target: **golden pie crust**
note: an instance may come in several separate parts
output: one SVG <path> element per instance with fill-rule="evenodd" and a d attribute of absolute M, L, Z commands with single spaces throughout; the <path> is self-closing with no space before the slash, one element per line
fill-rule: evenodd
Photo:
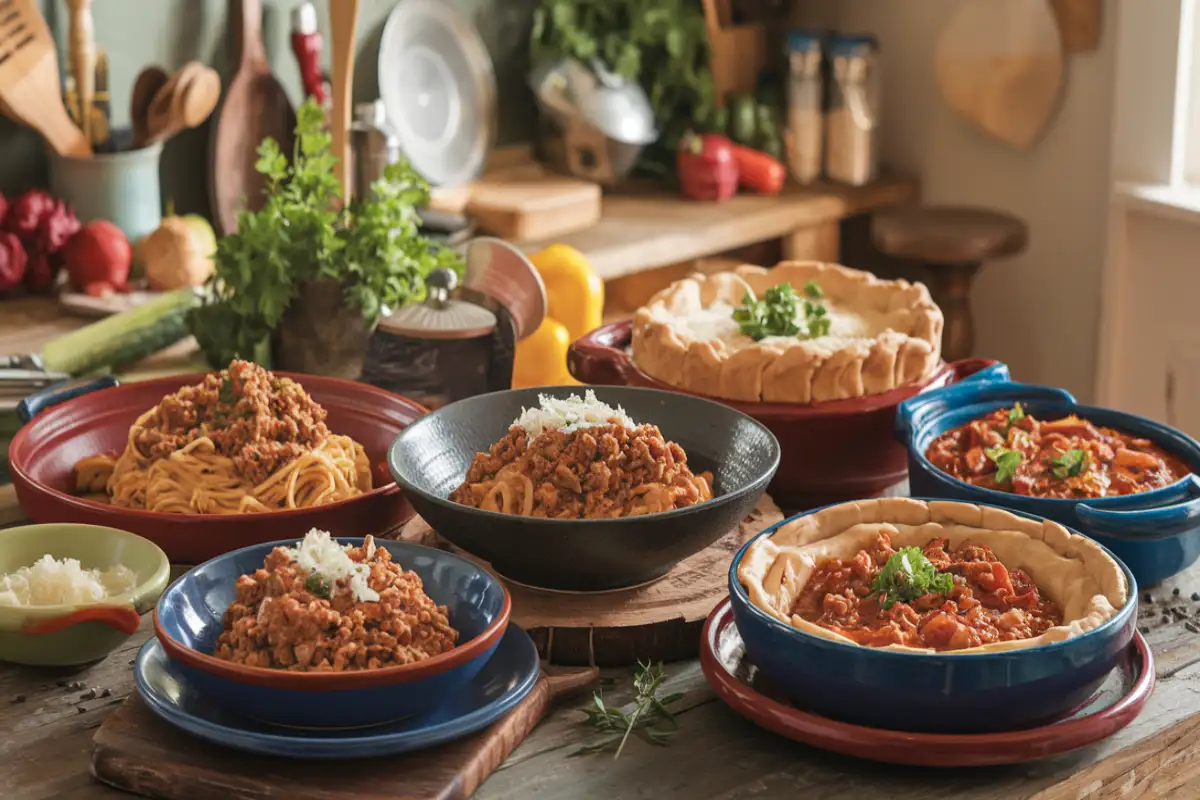
<path fill-rule="evenodd" d="M 832 559 L 850 559 L 873 543 L 881 530 L 889 533 L 894 547 L 924 546 L 933 538 L 946 538 L 955 547 L 967 540 L 988 547 L 1007 568 L 1025 570 L 1043 595 L 1057 603 L 1064 613 L 1064 623 L 1030 639 L 994 643 L 941 654 L 952 655 L 1024 649 L 1069 639 L 1101 626 L 1129 601 L 1129 588 L 1122 568 L 1098 544 L 1051 521 L 1036 521 L 992 507 L 949 501 L 923 501 L 906 498 L 889 498 L 845 503 L 800 518 L 753 542 L 738 567 L 738 576 L 753 604 L 764 612 L 811 635 L 859 646 L 840 634 L 789 613 L 816 565 Z M 878 649 L 920 652 L 932 651 L 898 645 Z"/>
<path fill-rule="evenodd" d="M 635 314 L 631 356 L 639 369 L 659 381 L 699 394 L 747 402 L 815 403 L 878 394 L 921 380 L 931 374 L 940 362 L 943 316 L 923 284 L 879 279 L 868 273 L 832 263 L 782 261 L 773 269 L 744 265 L 730 272 L 688 276 L 656 294 Z M 788 282 L 799 294 L 809 280 L 821 286 L 832 324 L 829 335 L 811 339 L 769 336 L 758 343 L 741 333 L 732 316 L 733 309 L 741 305 L 747 289 L 760 299 L 769 288 Z"/>

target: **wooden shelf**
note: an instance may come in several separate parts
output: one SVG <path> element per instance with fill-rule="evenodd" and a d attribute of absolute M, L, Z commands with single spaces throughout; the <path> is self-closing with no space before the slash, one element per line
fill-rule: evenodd
<path fill-rule="evenodd" d="M 789 187 L 777 198 L 742 194 L 722 204 L 690 201 L 673 194 L 611 195 L 604 197 L 601 222 L 591 228 L 555 239 L 582 251 L 602 279 L 610 280 L 729 251 L 757 242 L 821 231 L 849 216 L 916 200 L 920 189 L 916 180 L 900 177 L 887 177 L 865 187 L 850 187 L 826 184 L 809 187 Z M 532 253 L 553 242 L 521 242 L 523 249 Z"/>

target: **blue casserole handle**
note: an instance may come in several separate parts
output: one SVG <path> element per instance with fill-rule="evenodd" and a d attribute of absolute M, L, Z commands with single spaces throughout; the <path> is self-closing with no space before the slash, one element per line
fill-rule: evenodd
<path fill-rule="evenodd" d="M 120 383 L 115 377 L 108 375 L 82 384 L 66 381 L 50 385 L 27 396 L 19 402 L 16 409 L 18 416 L 23 423 L 27 423 L 44 410 L 50 407 L 95 391 L 116 387 Z"/>
<path fill-rule="evenodd" d="M 899 442 L 909 444 L 916 433 L 922 430 L 930 419 L 945 412 L 971 405 L 995 401 L 1031 401 L 1038 400 L 1074 404 L 1078 401 L 1066 390 L 1053 387 L 1012 382 L 1006 365 L 998 363 L 944 387 L 919 394 L 903 402 L 897 408 L 894 433 Z"/>
<path fill-rule="evenodd" d="M 1107 508 L 1096 508 L 1081 502 L 1074 508 L 1080 531 L 1088 535 L 1097 535 L 1123 539 L 1152 540 L 1169 538 L 1200 528 L 1200 479 L 1193 473 L 1185 485 L 1183 494 L 1187 499 L 1168 505 L 1153 507 L 1138 506 L 1139 495 L 1134 494 L 1121 498 L 1122 502 L 1114 502 L 1115 498 L 1106 502 Z M 1119 505 L 1127 505 L 1127 508 L 1112 508 Z"/>

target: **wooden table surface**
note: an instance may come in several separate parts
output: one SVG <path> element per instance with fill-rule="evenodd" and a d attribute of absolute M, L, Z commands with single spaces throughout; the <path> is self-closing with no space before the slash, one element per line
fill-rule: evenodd
<path fill-rule="evenodd" d="M 590 700 L 585 696 L 566 702 L 543 722 L 474 796 L 479 800 L 523 800 L 540 797 L 568 800 L 699 800 L 703 798 L 817 798 L 837 800 L 884 797 L 918 800 L 961 798 L 968 800 L 1080 800 L 1084 798 L 1194 798 L 1200 795 L 1200 624 L 1200 603 L 1190 599 L 1200 588 L 1200 565 L 1167 585 L 1150 590 L 1157 602 L 1166 599 L 1183 608 L 1179 614 L 1144 608 L 1139 622 L 1156 655 L 1158 687 L 1142 714 L 1128 727 L 1101 745 L 1033 764 L 973 770 L 939 770 L 881 765 L 823 752 L 762 731 L 723 705 L 708 687 L 696 661 L 668 664 L 663 693 L 682 692 L 685 698 L 677 705 L 680 730 L 668 748 L 654 748 L 634 739 L 618 761 L 605 754 L 574 756 L 593 737 L 580 709 Z M 89 774 L 91 738 L 105 717 L 132 691 L 131 659 L 152 633 L 149 616 L 129 642 L 103 662 L 81 670 L 55 670 L 0 664 L 0 798 L 7 800 L 111 800 L 129 796 L 94 781 Z M 602 678 L 607 703 L 624 704 L 632 697 L 631 670 L 607 670 Z M 0 525 L 15 521 L 10 509 L 0 513 Z"/>

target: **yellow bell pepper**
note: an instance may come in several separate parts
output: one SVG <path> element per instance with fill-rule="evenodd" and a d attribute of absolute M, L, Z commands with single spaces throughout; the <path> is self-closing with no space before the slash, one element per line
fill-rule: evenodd
<path fill-rule="evenodd" d="M 574 385 L 578 383 L 567 372 L 566 357 L 568 348 L 572 340 L 566 327 L 547 315 L 535 331 L 516 345 L 513 368 L 512 387 L 517 388 L 556 385 Z"/>
<path fill-rule="evenodd" d="M 604 284 L 592 269 L 585 256 L 577 250 L 567 245 L 555 244 L 530 257 L 531 262 L 540 275 L 545 286 L 548 303 L 548 316 L 565 326 L 571 342 L 601 326 L 604 303 Z"/>

